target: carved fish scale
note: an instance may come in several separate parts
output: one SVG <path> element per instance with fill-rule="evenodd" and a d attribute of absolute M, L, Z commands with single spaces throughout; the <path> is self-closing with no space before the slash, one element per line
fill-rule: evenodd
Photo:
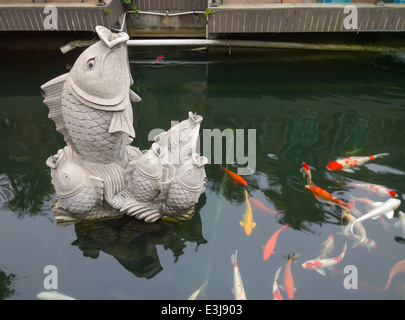
<path fill-rule="evenodd" d="M 66 83 L 63 91 L 61 100 L 63 119 L 65 126 L 73 143 L 79 154 L 83 156 L 88 161 L 106 164 L 119 161 L 123 158 L 123 154 L 128 137 L 128 135 L 122 132 L 109 133 L 109 129 L 113 116 L 113 112 L 94 109 L 87 106 L 74 97 L 70 90 L 69 85 Z"/>

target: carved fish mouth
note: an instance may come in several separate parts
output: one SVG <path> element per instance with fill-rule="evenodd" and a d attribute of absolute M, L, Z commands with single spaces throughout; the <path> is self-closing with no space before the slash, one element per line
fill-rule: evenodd
<path fill-rule="evenodd" d="M 119 33 L 113 33 L 108 29 L 102 26 L 96 26 L 96 31 L 101 40 L 110 48 L 111 48 L 123 42 L 127 43 L 126 42 L 129 40 L 129 35 L 123 32 Z"/>
<path fill-rule="evenodd" d="M 196 113 L 192 113 L 190 110 L 189 115 L 189 119 L 195 124 L 200 124 L 202 122 L 203 118 L 201 115 L 197 115 Z"/>

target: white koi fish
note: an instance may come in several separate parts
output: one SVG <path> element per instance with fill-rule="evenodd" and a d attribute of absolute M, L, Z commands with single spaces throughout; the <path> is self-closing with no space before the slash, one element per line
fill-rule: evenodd
<path fill-rule="evenodd" d="M 322 243 L 323 247 L 322 250 L 320 252 L 319 258 L 326 258 L 332 251 L 334 247 L 334 237 L 332 234 Z"/>
<path fill-rule="evenodd" d="M 398 197 L 397 193 L 394 191 L 386 187 L 380 185 L 374 184 L 361 184 L 351 182 L 346 185 L 349 186 L 361 188 L 371 193 L 375 194 L 379 196 L 383 196 Z"/>
<path fill-rule="evenodd" d="M 353 244 L 352 247 L 353 248 L 357 247 L 358 246 L 363 243 L 366 239 L 366 232 L 362 224 L 361 223 L 357 223 L 355 229 L 356 229 L 356 233 L 359 239 L 359 241 Z M 356 219 L 346 211 L 343 214 L 346 219 L 347 219 L 349 223 L 346 227 L 344 233 L 345 237 L 349 235 L 349 230 L 352 224 Z"/>
<path fill-rule="evenodd" d="M 351 225 L 350 231 L 353 233 L 353 229 L 355 225 L 356 224 L 360 222 L 371 218 L 372 219 L 376 219 L 383 215 L 387 215 L 387 218 L 392 219 L 394 214 L 394 210 L 398 208 L 401 202 L 399 199 L 390 198 L 390 199 L 385 202 L 381 205 L 372 209 L 362 216 L 356 219 Z"/>
<path fill-rule="evenodd" d="M 189 296 L 188 300 L 195 300 L 202 290 L 204 290 L 208 282 L 208 280 L 205 280 L 204 282 L 194 293 Z"/>
<path fill-rule="evenodd" d="M 399 221 L 398 221 L 393 225 L 397 228 L 400 228 L 402 231 L 405 238 L 405 213 L 404 213 L 401 211 L 398 212 L 399 217 Z"/>
<path fill-rule="evenodd" d="M 231 255 L 231 259 L 234 266 L 234 286 L 232 291 L 233 291 L 235 298 L 235 300 L 247 300 L 246 297 L 245 291 L 243 285 L 242 279 L 241 277 L 239 268 L 237 264 L 237 249 L 235 253 Z"/>
<path fill-rule="evenodd" d="M 325 268 L 329 269 L 340 262 L 341 262 L 345 254 L 347 247 L 347 242 L 345 242 L 342 253 L 338 256 L 333 258 L 329 258 L 321 259 L 319 258 L 305 261 L 302 265 L 303 268 L 306 269 L 310 270 L 314 270 L 321 274 L 321 275 L 326 276 Z"/>
<path fill-rule="evenodd" d="M 362 246 L 368 249 L 368 252 L 372 251 L 370 250 L 372 249 L 376 249 L 377 247 L 377 245 L 375 241 L 371 239 L 366 237 L 363 242 L 361 239 L 361 237 L 355 234 L 350 234 L 350 233 L 346 235 L 346 237 L 353 240 L 353 241 L 357 241 L 354 243 L 357 244 L 360 246 Z"/>
<path fill-rule="evenodd" d="M 277 283 L 281 271 L 281 267 L 280 266 L 276 272 L 275 277 L 273 283 L 273 300 L 283 300 L 283 298 L 279 289 L 279 287 Z"/>
<path fill-rule="evenodd" d="M 349 172 L 354 172 L 353 168 L 356 167 L 360 166 L 371 160 L 383 157 L 389 155 L 389 153 L 383 153 L 379 154 L 370 156 L 354 156 L 336 160 L 331 162 L 327 165 L 327 169 L 333 171 L 337 171 L 339 170 Z"/>
<path fill-rule="evenodd" d="M 76 300 L 76 299 L 56 291 L 44 291 L 37 294 L 37 298 L 43 300 Z"/>

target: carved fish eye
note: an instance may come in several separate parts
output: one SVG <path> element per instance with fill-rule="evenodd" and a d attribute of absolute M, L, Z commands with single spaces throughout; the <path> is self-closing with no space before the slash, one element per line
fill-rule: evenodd
<path fill-rule="evenodd" d="M 93 69 L 95 65 L 95 60 L 96 59 L 92 58 L 88 60 L 86 64 L 87 68 L 89 69 Z"/>

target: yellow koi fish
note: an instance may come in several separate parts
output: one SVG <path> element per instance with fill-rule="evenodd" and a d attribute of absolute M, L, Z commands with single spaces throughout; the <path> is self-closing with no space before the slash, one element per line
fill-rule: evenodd
<path fill-rule="evenodd" d="M 244 191 L 244 195 L 246 202 L 246 208 L 245 212 L 243 216 L 243 221 L 244 222 L 240 221 L 240 225 L 243 227 L 246 234 L 246 235 L 250 235 L 252 231 L 252 230 L 256 225 L 255 221 L 254 223 L 253 220 L 253 216 L 251 206 L 248 197 L 247 191 L 245 189 Z"/>

